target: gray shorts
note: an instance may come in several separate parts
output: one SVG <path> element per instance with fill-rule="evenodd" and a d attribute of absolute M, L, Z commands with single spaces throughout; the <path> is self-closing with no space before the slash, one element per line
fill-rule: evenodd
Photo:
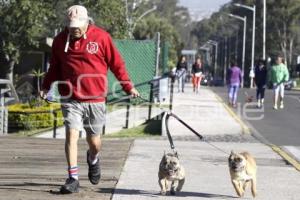
<path fill-rule="evenodd" d="M 104 102 L 96 103 L 92 103 L 80 102 L 71 100 L 67 100 L 69 101 L 61 102 L 61 106 L 64 119 L 64 123 L 67 129 L 85 130 L 87 134 L 96 135 L 100 134 L 102 131 L 103 126 L 105 123 L 105 104 Z"/>

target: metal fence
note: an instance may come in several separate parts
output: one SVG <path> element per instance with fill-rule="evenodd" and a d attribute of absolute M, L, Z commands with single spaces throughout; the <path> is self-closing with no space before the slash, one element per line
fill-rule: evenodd
<path fill-rule="evenodd" d="M 157 44 L 155 40 L 146 40 L 142 41 L 132 40 L 114 40 L 115 44 L 122 56 L 125 61 L 127 70 L 133 83 L 137 84 L 152 80 L 155 75 L 155 71 L 157 50 L 158 49 Z M 119 85 L 115 88 L 115 84 L 117 81 L 113 74 L 110 71 L 108 74 L 109 92 L 113 92 L 112 89 L 116 90 L 120 90 L 121 88 Z M 150 85 L 143 85 L 138 88 L 140 93 L 144 98 L 149 99 L 150 91 Z M 108 96 L 108 101 L 114 97 L 111 95 Z"/>

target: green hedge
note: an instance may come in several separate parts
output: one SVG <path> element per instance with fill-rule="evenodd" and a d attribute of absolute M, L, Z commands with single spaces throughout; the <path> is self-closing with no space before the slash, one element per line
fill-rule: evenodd
<path fill-rule="evenodd" d="M 29 104 L 18 104 L 12 105 L 8 107 L 8 128 L 11 130 L 22 130 L 20 129 L 30 130 L 42 128 L 52 127 L 53 126 L 54 116 L 51 112 L 56 111 L 57 113 L 57 126 L 59 126 L 63 125 L 63 120 L 62 113 L 60 109 L 60 104 L 50 104 L 42 103 L 44 104 L 38 106 L 34 106 Z"/>

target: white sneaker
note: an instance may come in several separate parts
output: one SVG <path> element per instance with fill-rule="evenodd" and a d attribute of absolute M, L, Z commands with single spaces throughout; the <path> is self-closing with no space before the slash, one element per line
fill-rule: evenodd
<path fill-rule="evenodd" d="M 273 108 L 275 110 L 279 109 L 278 108 L 277 105 L 274 105 Z"/>
<path fill-rule="evenodd" d="M 261 104 L 260 99 L 257 103 L 257 108 L 261 108 Z"/>
<path fill-rule="evenodd" d="M 282 109 L 284 108 L 284 104 L 282 103 L 281 103 L 279 108 Z"/>

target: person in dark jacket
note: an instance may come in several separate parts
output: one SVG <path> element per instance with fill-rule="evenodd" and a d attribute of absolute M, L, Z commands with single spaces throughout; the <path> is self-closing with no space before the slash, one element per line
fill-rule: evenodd
<path fill-rule="evenodd" d="M 202 69 L 202 65 L 201 58 L 198 57 L 192 67 L 192 72 L 191 70 L 192 75 L 193 91 L 198 93 L 200 88 L 200 84 L 202 76 L 203 71 Z"/>
<path fill-rule="evenodd" d="M 266 88 L 267 80 L 267 74 L 266 61 L 261 59 L 258 62 L 257 66 L 255 68 L 255 83 L 257 88 L 256 93 L 257 103 L 257 107 L 260 108 L 263 106 L 264 102 L 265 88 Z"/>
<path fill-rule="evenodd" d="M 178 92 L 182 91 L 183 92 L 184 92 L 185 80 L 186 80 L 187 66 L 186 58 L 185 56 L 181 56 L 180 59 L 177 64 L 176 71 L 177 76 L 178 80 Z"/>

